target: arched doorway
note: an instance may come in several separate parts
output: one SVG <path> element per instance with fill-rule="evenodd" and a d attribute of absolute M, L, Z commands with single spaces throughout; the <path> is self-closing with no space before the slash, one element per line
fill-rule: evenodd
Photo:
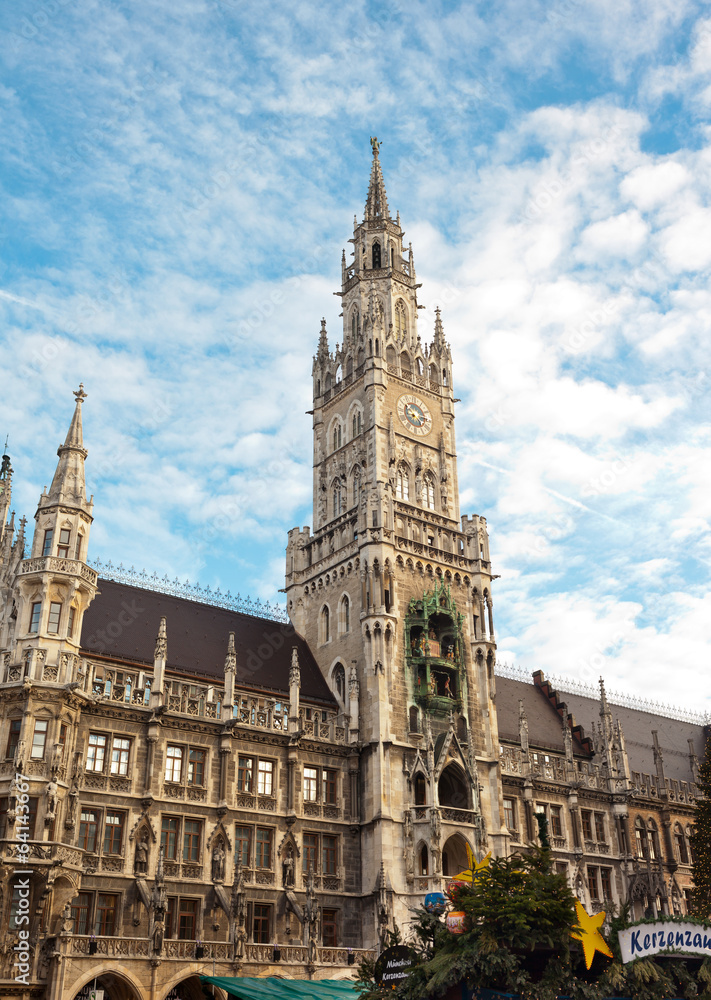
<path fill-rule="evenodd" d="M 212 995 L 213 987 L 207 984 L 204 992 L 199 976 L 193 975 L 174 985 L 165 996 L 164 1000 L 205 1000 L 206 996 Z M 215 997 L 222 997 L 222 991 L 215 988 Z"/>
<path fill-rule="evenodd" d="M 467 846 L 465 839 L 459 834 L 454 834 L 448 838 L 443 847 L 442 854 L 442 875 L 450 878 L 469 868 L 469 862 L 466 848 Z"/>
<path fill-rule="evenodd" d="M 89 979 L 74 996 L 74 1000 L 89 1000 L 90 994 L 97 990 L 103 990 L 104 996 L 103 1000 L 141 1000 L 142 994 L 140 988 L 131 983 L 124 974 L 108 970 L 97 974 Z"/>

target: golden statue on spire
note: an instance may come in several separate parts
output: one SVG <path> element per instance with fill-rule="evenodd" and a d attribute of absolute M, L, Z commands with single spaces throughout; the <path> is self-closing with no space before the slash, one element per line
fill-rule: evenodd
<path fill-rule="evenodd" d="M 374 156 L 378 156 L 380 147 L 382 144 L 382 142 L 378 141 L 377 137 L 371 137 L 370 142 Z"/>

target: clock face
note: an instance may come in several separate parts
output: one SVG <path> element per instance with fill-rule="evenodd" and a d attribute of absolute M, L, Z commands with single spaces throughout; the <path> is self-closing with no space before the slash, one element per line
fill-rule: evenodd
<path fill-rule="evenodd" d="M 397 410 L 399 418 L 407 430 L 419 436 L 428 435 L 432 428 L 432 417 L 424 401 L 414 395 L 404 394 L 397 400 Z"/>

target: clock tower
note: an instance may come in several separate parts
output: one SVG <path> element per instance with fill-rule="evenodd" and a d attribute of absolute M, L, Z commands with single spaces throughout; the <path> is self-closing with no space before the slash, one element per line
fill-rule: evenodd
<path fill-rule="evenodd" d="M 431 342 L 423 344 L 418 328 L 419 290 L 411 244 L 405 245 L 399 214 L 391 218 L 379 156 L 380 142 L 372 138 L 372 167 L 363 220 L 354 220 L 351 258 L 342 257 L 342 340 L 331 351 L 324 319 L 313 364 L 313 528 L 291 529 L 287 549 L 286 590 L 290 619 L 307 640 L 340 705 L 352 748 L 351 810 L 361 841 L 363 894 L 374 892 L 371 928 L 380 935 L 393 918 L 402 926 L 413 903 L 467 865 L 467 845 L 477 854 L 506 852 L 507 834 L 503 823 L 494 673 L 495 647 L 491 567 L 486 519 L 477 515 L 460 517 L 455 438 L 452 357 L 437 308 Z"/>

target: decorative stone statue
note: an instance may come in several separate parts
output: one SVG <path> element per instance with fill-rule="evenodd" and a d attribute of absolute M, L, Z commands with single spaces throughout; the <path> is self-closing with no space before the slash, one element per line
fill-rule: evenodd
<path fill-rule="evenodd" d="M 162 951 L 165 927 L 162 918 L 155 921 L 153 933 L 153 952 L 159 955 Z"/>
<path fill-rule="evenodd" d="M 295 876 L 294 869 L 295 867 L 292 847 L 290 845 L 282 863 L 282 883 L 283 887 L 293 887 L 295 883 Z"/>
<path fill-rule="evenodd" d="M 212 876 L 213 882 L 220 882 L 224 880 L 225 868 L 225 851 L 221 840 L 219 840 L 213 849 L 212 854 Z"/>
<path fill-rule="evenodd" d="M 45 815 L 45 825 L 49 825 L 56 817 L 56 813 L 58 797 L 58 786 L 54 778 L 51 778 L 46 787 L 45 793 L 47 800 Z"/>
<path fill-rule="evenodd" d="M 136 845 L 134 867 L 134 874 L 139 875 L 146 875 L 148 868 L 148 849 L 149 847 L 147 838 L 144 832 Z"/>

